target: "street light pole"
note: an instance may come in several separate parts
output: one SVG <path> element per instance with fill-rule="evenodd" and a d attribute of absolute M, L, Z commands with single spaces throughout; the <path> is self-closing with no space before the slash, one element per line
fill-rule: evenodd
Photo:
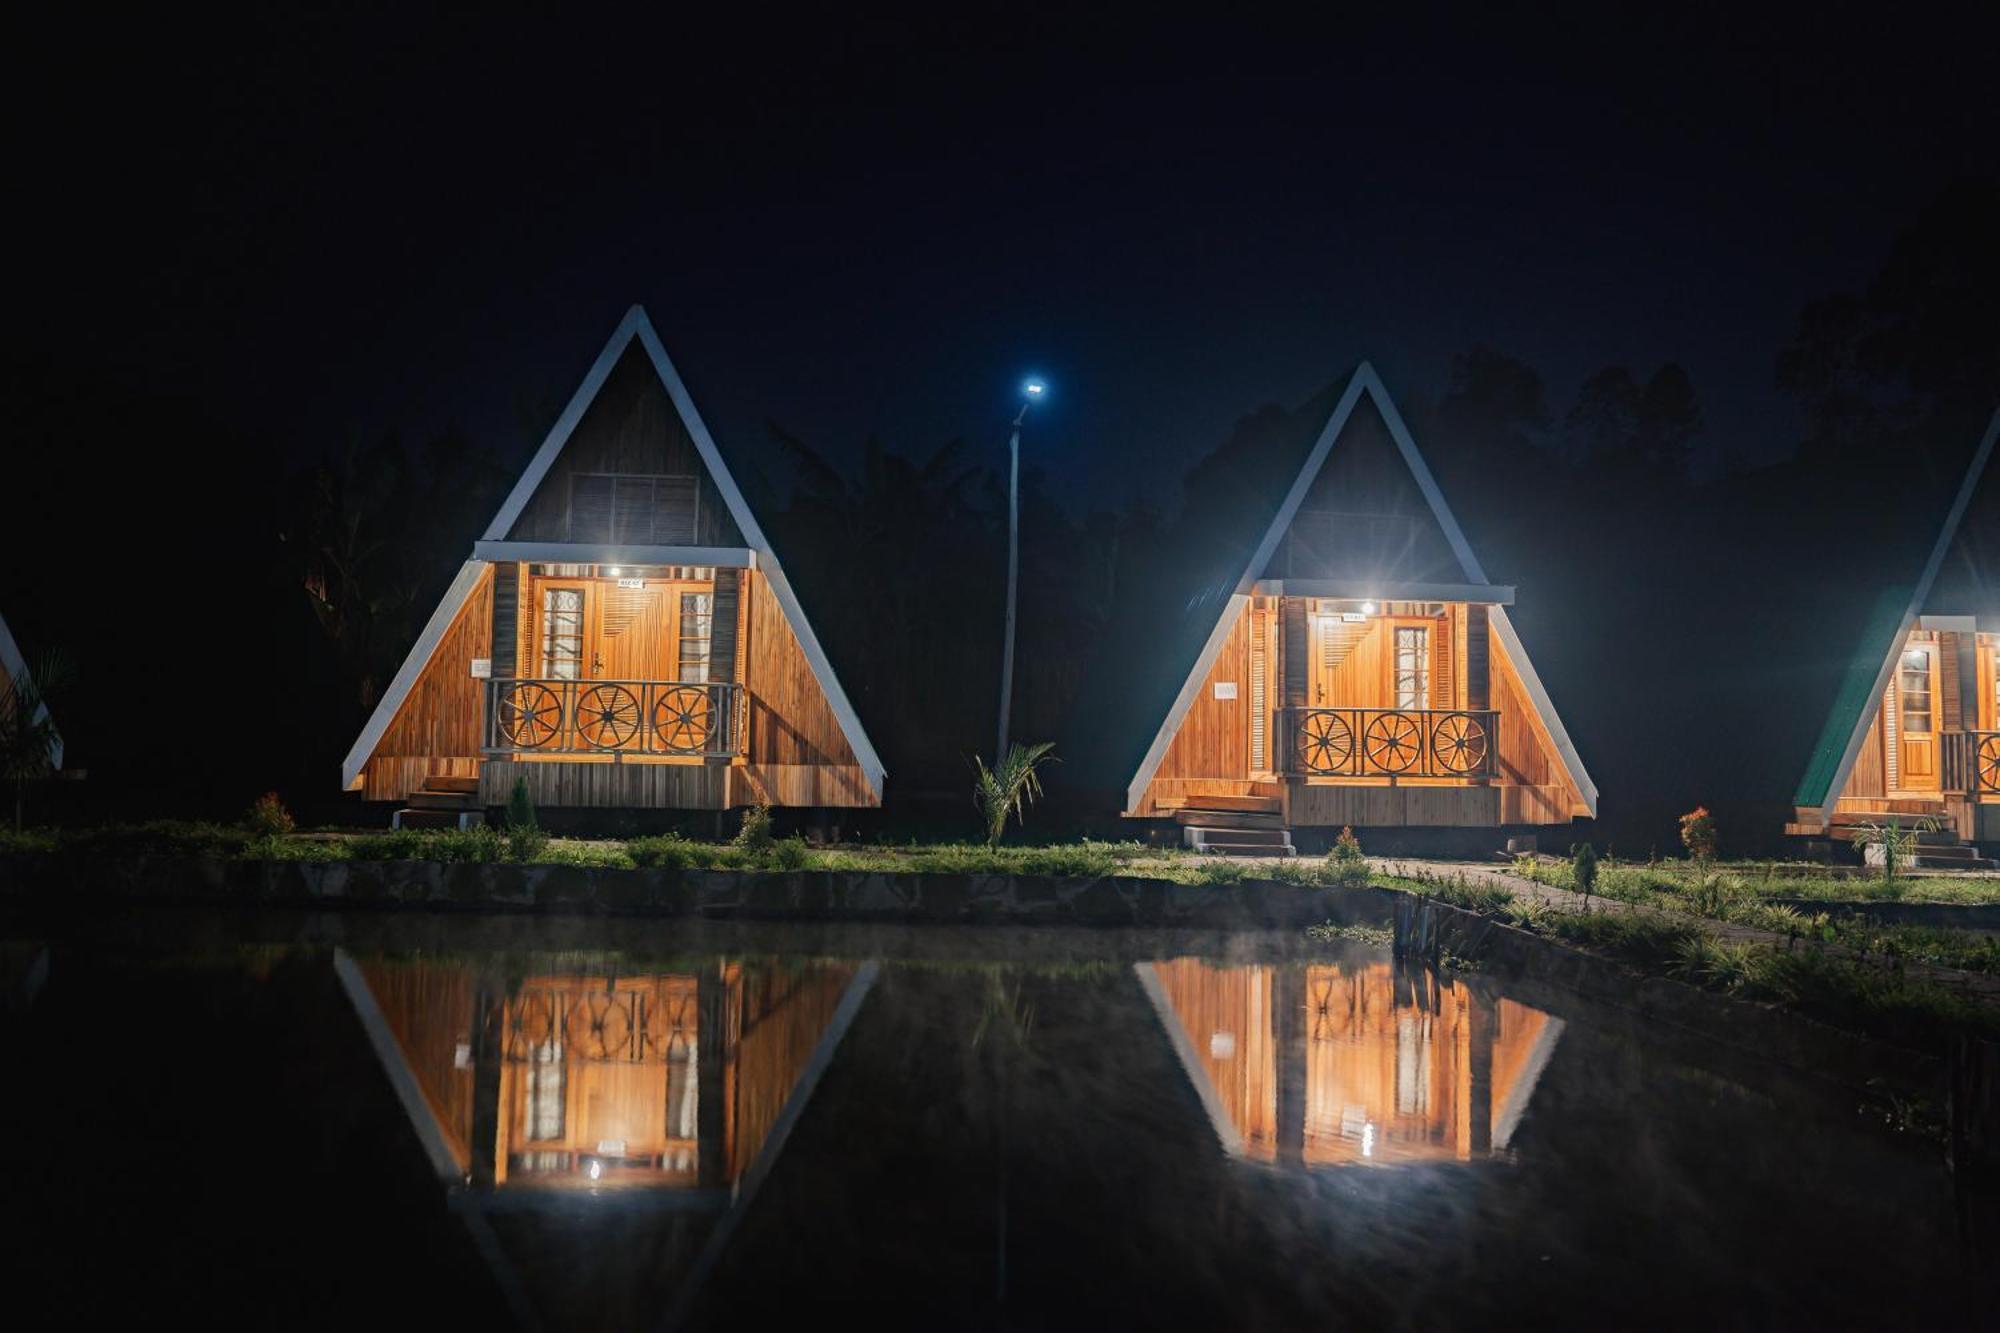
<path fill-rule="evenodd" d="M 996 770 L 1005 762 L 1009 740 L 1009 726 L 1015 644 L 1018 571 L 1019 452 L 1021 427 L 1029 407 L 1043 392 L 1045 385 L 1031 379 L 1024 387 L 1024 401 L 1013 423 L 1010 440 L 1008 573 L 997 738 L 992 767 Z"/>

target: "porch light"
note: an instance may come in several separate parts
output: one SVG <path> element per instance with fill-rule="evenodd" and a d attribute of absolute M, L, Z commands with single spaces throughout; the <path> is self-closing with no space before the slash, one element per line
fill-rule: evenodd
<path fill-rule="evenodd" d="M 1364 615 L 1373 615 L 1377 610 L 1377 604 L 1372 601 L 1364 601 L 1361 606 L 1361 610 Z"/>
<path fill-rule="evenodd" d="M 609 576 L 616 578 L 622 575 L 622 568 L 614 566 L 608 569 Z"/>

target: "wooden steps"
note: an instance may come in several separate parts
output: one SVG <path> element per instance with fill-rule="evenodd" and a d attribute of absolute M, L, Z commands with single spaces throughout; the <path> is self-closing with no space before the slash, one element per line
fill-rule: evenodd
<path fill-rule="evenodd" d="M 432 775 L 426 777 L 421 787 L 406 798 L 406 804 L 392 815 L 391 828 L 468 828 L 484 822 L 485 812 L 479 801 L 477 777 Z"/>
<path fill-rule="evenodd" d="M 1182 826 L 1184 843 L 1191 850 L 1208 854 L 1262 857 L 1289 857 L 1297 855 L 1278 798 L 1259 796 L 1218 796 L 1193 799 L 1174 812 L 1175 820 Z"/>

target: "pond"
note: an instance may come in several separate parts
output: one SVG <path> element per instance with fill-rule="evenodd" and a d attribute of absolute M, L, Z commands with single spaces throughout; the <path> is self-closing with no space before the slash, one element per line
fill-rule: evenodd
<path fill-rule="evenodd" d="M 864 1317 L 879 1327 L 1722 1327 L 1900 1325 L 1961 1314 L 2000 1294 L 1985 1258 L 1966 1237 L 1940 1150 L 1850 1092 L 1554 990 L 1400 966 L 1373 945 L 1265 935 L 374 915 L 155 914 L 7 925 L 1 946 L 15 1269 L 34 1321 L 74 1323 L 178 1310 L 215 1325 L 741 1328 L 806 1317 Z"/>

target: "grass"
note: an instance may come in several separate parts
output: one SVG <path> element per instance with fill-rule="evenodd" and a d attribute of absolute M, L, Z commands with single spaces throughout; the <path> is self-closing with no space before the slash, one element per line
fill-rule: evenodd
<path fill-rule="evenodd" d="M 1926 926 L 1880 923 L 1862 915 L 1815 913 L 1772 901 L 1771 883 L 1783 886 L 1783 896 L 1812 900 L 1812 895 L 1792 892 L 1799 879 L 1770 877 L 1760 880 L 1723 870 L 1698 871 L 1678 866 L 1607 867 L 1600 869 L 1596 896 L 1640 906 L 1770 931 L 1792 940 L 1805 939 L 1892 962 L 1917 962 L 1975 972 L 2000 974 L 2000 941 L 1981 933 Z M 1565 889 L 1571 887 L 1568 864 L 1525 861 L 1516 869 L 1538 882 Z M 1959 881 L 1968 890 L 1982 881 Z M 1852 886 L 1880 881 L 1845 881 Z"/>
<path fill-rule="evenodd" d="M 1152 877 L 1190 885 L 1226 886 L 1257 878 L 1305 888 L 1362 886 L 1373 882 L 1365 863 L 1351 858 L 1298 858 L 1258 865 L 1190 854 L 1180 849 L 1084 839 L 1073 843 L 989 847 L 981 843 L 883 844 L 815 848 L 796 837 L 709 842 L 668 833 L 613 841 L 557 838 L 520 843 L 486 826 L 465 830 L 395 830 L 356 835 L 336 833 L 257 834 L 236 826 L 184 821 L 157 821 L 144 824 L 0 832 L 0 852 L 118 858 L 144 855 L 205 856 L 227 859 L 318 861 L 426 860 L 447 863 L 519 862 L 624 869 L 851 872 L 1099 878 L 1116 875 Z"/>
<path fill-rule="evenodd" d="M 1607 857 L 1600 865 L 1596 895 L 1630 901 L 1645 901 L 1649 895 L 1681 894 L 1703 879 L 1719 878 L 1749 897 L 1832 902 L 1896 901 L 1969 905 L 2000 903 L 2000 877 L 1904 874 L 1891 881 L 1876 875 L 1841 876 L 1825 873 L 1823 867 L 1781 862 L 1723 862 L 1704 869 L 1686 861 L 1619 864 Z M 1570 863 L 1523 858 L 1514 865 L 1517 872 L 1556 888 L 1574 888 Z"/>
<path fill-rule="evenodd" d="M 2000 1014 L 1958 991 L 1907 971 L 1905 963 L 1920 962 L 1990 973 L 2000 971 L 2000 940 L 1970 933 L 1807 916 L 1762 904 L 1737 889 L 1706 884 L 1645 885 L 1645 906 L 1680 910 L 1664 912 L 1584 911 L 1561 909 L 1504 892 L 1427 878 L 1394 886 L 1487 915 L 1595 954 L 1620 961 L 1647 975 L 1669 976 L 1706 989 L 1780 1005 L 1848 1029 L 1870 1033 L 1918 1049 L 1939 1050 L 1957 1033 L 2000 1039 Z M 1782 942 L 1725 939 L 1699 917 L 1771 925 L 1773 912 L 1780 914 Z M 1695 914 L 1685 904 L 1701 899 L 1710 912 Z"/>

